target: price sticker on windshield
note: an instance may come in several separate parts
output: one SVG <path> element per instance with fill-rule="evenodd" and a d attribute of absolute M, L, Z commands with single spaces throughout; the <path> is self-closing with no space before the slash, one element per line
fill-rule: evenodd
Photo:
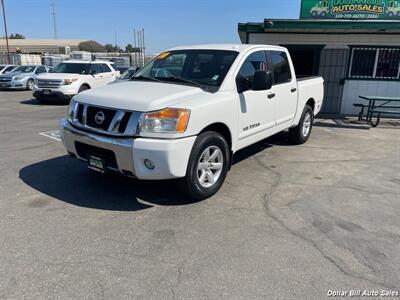
<path fill-rule="evenodd" d="M 159 59 L 164 59 L 170 55 L 170 52 L 165 52 L 161 54 L 156 58 Z"/>

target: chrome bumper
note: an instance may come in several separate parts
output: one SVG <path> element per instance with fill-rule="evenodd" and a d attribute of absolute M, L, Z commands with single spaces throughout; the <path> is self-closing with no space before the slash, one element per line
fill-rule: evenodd
<path fill-rule="evenodd" d="M 107 169 L 115 172 L 119 172 L 125 175 L 131 176 L 135 175 L 133 156 L 133 145 L 134 141 L 133 138 L 127 138 L 109 137 L 92 134 L 78 129 L 72 126 L 65 118 L 60 121 L 60 129 L 63 143 L 67 151 L 79 159 L 87 162 L 87 158 L 80 156 L 76 146 L 77 142 L 87 145 L 97 147 L 101 149 L 109 150 L 114 153 L 117 166 L 116 168 L 107 166 Z"/>

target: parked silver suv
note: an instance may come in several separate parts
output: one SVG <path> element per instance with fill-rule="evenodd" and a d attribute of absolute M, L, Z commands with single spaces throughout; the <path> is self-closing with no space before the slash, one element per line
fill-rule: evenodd
<path fill-rule="evenodd" d="M 22 65 L 24 66 L 19 66 L 12 70 L 12 71 L 0 76 L 0 89 L 23 89 L 32 90 L 36 76 L 39 74 L 48 72 L 47 68 L 42 65 Z"/>

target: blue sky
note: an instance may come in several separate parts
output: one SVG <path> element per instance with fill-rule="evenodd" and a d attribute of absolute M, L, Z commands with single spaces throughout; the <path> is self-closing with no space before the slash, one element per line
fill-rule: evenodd
<path fill-rule="evenodd" d="M 133 29 L 144 27 L 145 31 L 146 45 L 149 53 L 156 53 L 174 46 L 204 43 L 218 43 L 239 42 L 237 27 L 237 22 L 260 22 L 265 18 L 299 18 L 300 0 L 55 0 L 56 5 L 58 38 L 67 38 L 92 39 L 104 44 L 109 43 L 114 43 L 114 32 L 117 31 L 117 42 L 118 46 L 124 46 L 128 43 L 133 43 Z M 5 0 L 8 28 L 9 33 L 22 33 L 28 38 L 53 38 L 53 25 L 51 11 L 50 0 Z M 5 35 L 1 25 L 1 35 Z"/>

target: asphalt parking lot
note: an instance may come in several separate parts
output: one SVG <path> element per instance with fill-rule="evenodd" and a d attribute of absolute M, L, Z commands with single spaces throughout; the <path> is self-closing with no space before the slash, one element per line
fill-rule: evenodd
<path fill-rule="evenodd" d="M 33 100 L 29 92 L 0 92 L 0 299 L 68 299 L 323 299 L 329 290 L 400 290 L 400 126 L 384 126 L 375 129 L 338 123 L 330 120 L 317 120 L 310 142 L 301 146 L 291 146 L 284 133 L 273 137 L 239 153 L 223 188 L 217 195 L 207 200 L 193 203 L 176 193 L 171 182 L 153 183 L 141 182 L 115 175 L 100 175 L 88 170 L 85 165 L 66 156 L 60 141 L 39 134 L 57 129 L 58 119 L 65 114 L 67 106 L 51 104 L 42 105 Z"/>

